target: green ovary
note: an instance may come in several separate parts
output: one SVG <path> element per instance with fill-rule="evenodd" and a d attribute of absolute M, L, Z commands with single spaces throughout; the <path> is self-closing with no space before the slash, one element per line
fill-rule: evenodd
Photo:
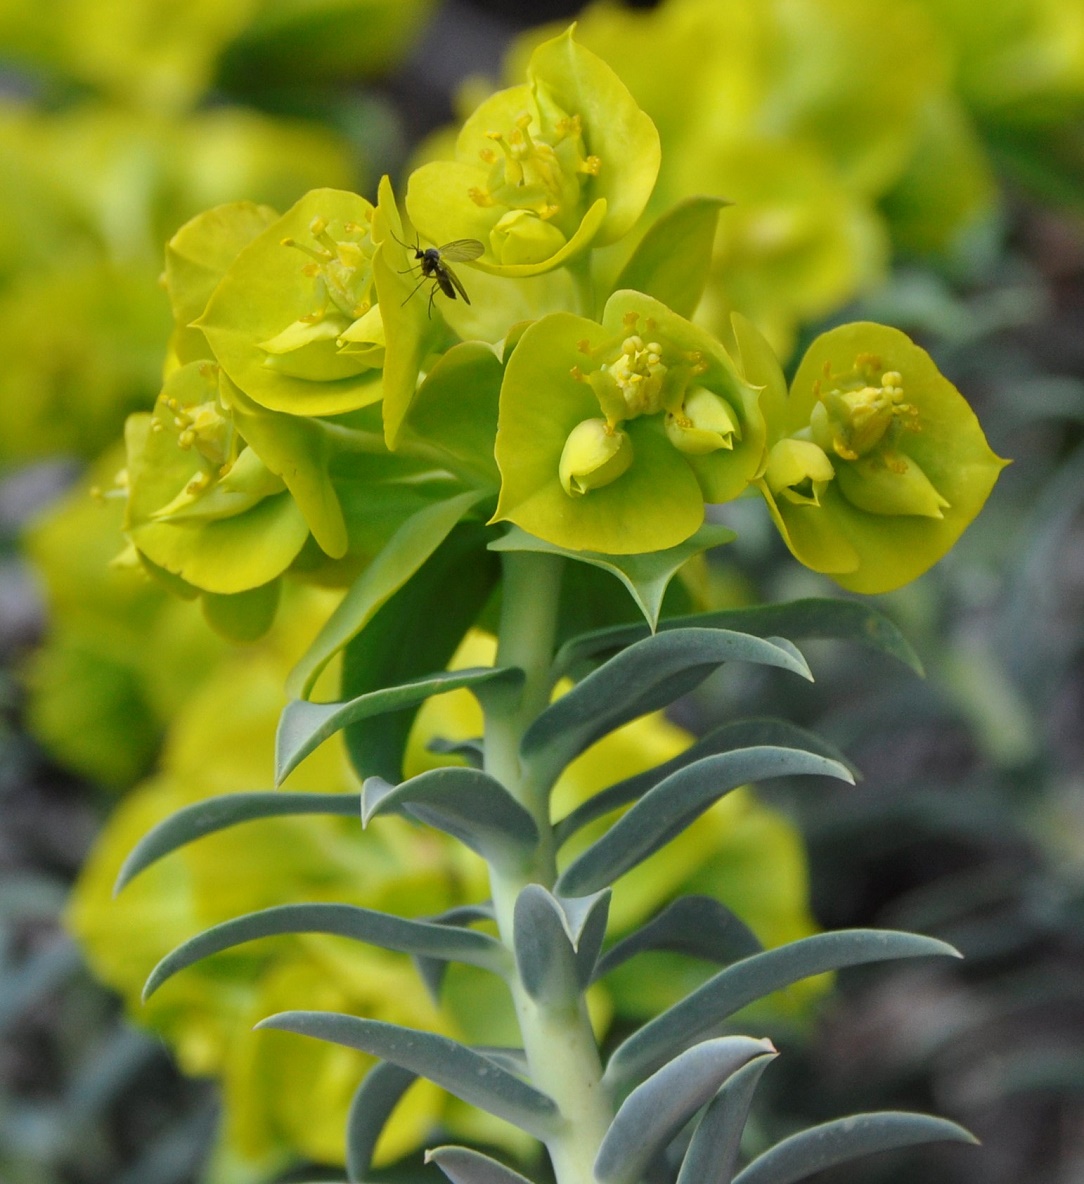
<path fill-rule="evenodd" d="M 633 446 L 626 433 L 612 427 L 603 418 L 584 420 L 574 428 L 566 441 L 559 464 L 559 474 L 562 486 L 571 498 L 612 483 L 627 471 L 633 460 Z"/>

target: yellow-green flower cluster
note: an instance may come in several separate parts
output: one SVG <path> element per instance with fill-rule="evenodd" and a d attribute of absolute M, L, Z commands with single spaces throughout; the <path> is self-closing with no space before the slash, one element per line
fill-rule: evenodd
<path fill-rule="evenodd" d="M 649 216 L 699 192 L 720 193 L 735 204 L 720 220 L 713 252 L 714 266 L 700 319 L 722 336 L 733 309 L 753 319 L 784 357 L 793 349 L 800 324 L 825 316 L 882 278 L 891 244 L 904 251 L 959 257 L 990 222 L 997 198 L 992 171 L 950 69 L 954 47 L 942 21 L 904 0 L 666 0 L 649 11 L 599 1 L 580 14 L 576 36 L 615 70 L 660 131 L 664 157 Z M 527 55 L 548 29 L 525 33 L 511 55 L 510 72 L 517 76 Z M 931 0 L 926 8 L 984 12 L 980 5 Z M 1042 7 L 1033 0 L 1003 0 L 1001 7 Z"/>

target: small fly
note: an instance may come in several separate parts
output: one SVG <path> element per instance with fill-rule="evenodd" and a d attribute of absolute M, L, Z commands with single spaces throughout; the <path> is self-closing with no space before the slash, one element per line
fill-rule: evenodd
<path fill-rule="evenodd" d="M 416 266 L 405 270 L 414 273 L 421 272 L 419 282 L 402 303 L 410 299 L 428 279 L 433 281 L 428 303 L 428 313 L 431 317 L 434 298 L 438 290 L 451 299 L 459 295 L 468 306 L 471 302 L 461 282 L 448 263 L 469 262 L 481 256 L 485 250 L 483 244 L 477 240 L 471 239 L 454 240 L 438 248 L 421 248 L 418 242 L 413 247 L 395 238 L 406 250 L 413 250 Z"/>

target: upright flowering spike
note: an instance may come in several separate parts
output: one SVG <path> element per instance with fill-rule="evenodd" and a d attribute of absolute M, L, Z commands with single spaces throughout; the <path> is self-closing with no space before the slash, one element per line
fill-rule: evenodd
<path fill-rule="evenodd" d="M 529 276 L 560 266 L 590 245 L 603 245 L 625 235 L 642 212 L 656 180 L 660 159 L 659 134 L 614 72 L 572 38 L 573 29 L 537 47 L 529 62 L 526 83 L 490 95 L 466 122 L 456 142 L 456 161 L 427 163 L 412 175 L 407 194 L 407 211 L 420 232 L 434 244 L 461 238 L 481 240 L 487 250 L 474 266 L 504 276 Z"/>
<path fill-rule="evenodd" d="M 770 444 L 767 463 L 759 485 L 778 528 L 794 555 L 807 566 L 830 575 L 846 589 L 867 593 L 887 592 L 916 578 L 943 556 L 979 512 L 1005 463 L 991 451 L 975 415 L 958 391 L 941 375 L 930 357 L 898 330 L 870 323 L 847 324 L 818 337 L 804 357 L 786 398 L 781 397 L 782 377 L 766 346 L 748 322 L 735 323 L 747 379 L 765 386 Z"/>

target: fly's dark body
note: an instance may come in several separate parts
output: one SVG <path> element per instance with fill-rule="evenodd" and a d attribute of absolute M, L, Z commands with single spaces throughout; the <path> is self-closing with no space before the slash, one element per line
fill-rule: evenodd
<path fill-rule="evenodd" d="M 406 248 L 414 251 L 416 266 L 406 270 L 420 274 L 419 282 L 403 302 L 409 300 L 427 280 L 433 281 L 428 303 L 428 312 L 431 317 L 433 301 L 438 290 L 454 301 L 457 295 L 469 306 L 471 302 L 462 284 L 448 262 L 469 262 L 479 257 L 484 251 L 483 244 L 477 240 L 469 239 L 454 240 L 438 248 L 433 247 L 422 249 L 418 243 L 411 247 L 397 239 Z"/>

